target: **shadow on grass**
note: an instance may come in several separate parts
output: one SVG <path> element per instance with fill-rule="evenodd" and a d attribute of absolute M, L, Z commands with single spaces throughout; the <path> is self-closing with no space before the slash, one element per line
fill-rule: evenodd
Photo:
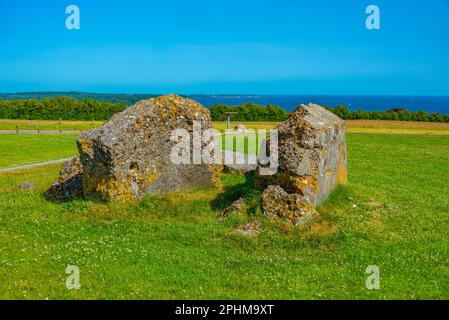
<path fill-rule="evenodd" d="M 226 180 L 224 184 L 223 192 L 210 202 L 211 207 L 215 210 L 220 211 L 228 207 L 235 201 L 241 198 L 244 199 L 247 211 L 250 214 L 255 214 L 260 212 L 260 201 L 261 191 L 255 187 L 254 179 L 254 175 L 252 174 L 250 175 L 241 176 L 237 175 L 227 175 L 225 178 Z"/>
<path fill-rule="evenodd" d="M 68 203 L 77 200 L 88 200 L 92 202 L 103 204 L 109 202 L 107 200 L 101 199 L 96 196 L 92 196 L 87 198 L 84 196 L 83 189 L 82 175 L 80 174 L 62 182 L 55 182 L 42 194 L 45 199 L 50 202 L 57 203 Z"/>

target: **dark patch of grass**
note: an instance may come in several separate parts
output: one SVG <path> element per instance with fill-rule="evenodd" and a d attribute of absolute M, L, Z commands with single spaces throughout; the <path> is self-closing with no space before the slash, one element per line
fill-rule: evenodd
<path fill-rule="evenodd" d="M 256 188 L 254 184 L 254 174 L 249 174 L 247 175 L 228 175 L 223 177 L 224 185 L 223 192 L 219 194 L 216 198 L 211 201 L 211 207 L 215 210 L 220 211 L 232 204 L 235 201 L 241 198 L 244 200 L 247 213 L 253 216 L 260 213 L 260 199 L 261 191 Z"/>

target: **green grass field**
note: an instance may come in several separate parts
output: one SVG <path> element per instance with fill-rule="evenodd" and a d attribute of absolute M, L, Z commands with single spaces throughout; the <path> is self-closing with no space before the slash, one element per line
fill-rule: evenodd
<path fill-rule="evenodd" d="M 28 134 L 21 134 L 17 135 L 11 134 L 6 135 L 0 135 L 0 169 L 41 162 L 66 158 L 75 155 L 77 151 L 76 143 L 75 139 L 77 135 L 73 134 L 50 134 L 46 135 Z"/>
<path fill-rule="evenodd" d="M 240 196 L 255 199 L 259 191 L 253 191 L 251 178 L 229 175 L 223 177 L 224 191 L 201 190 L 157 197 L 150 196 L 131 204 L 108 203 L 80 200 L 64 203 L 55 203 L 45 200 L 42 194 L 58 176 L 59 165 L 0 174 L 0 299 L 174 299 L 416 299 L 449 299 L 449 136 L 348 134 L 349 184 L 337 190 L 319 210 L 323 218 L 321 222 L 302 232 L 266 220 L 255 206 L 251 211 L 256 217 L 234 217 L 223 221 L 214 220 L 218 212 Z M 71 155 L 75 149 L 73 136 L 32 136 L 0 137 L 0 151 L 12 160 L 1 162 L 2 167 Z M 233 229 L 244 222 L 255 218 L 262 222 L 262 234 L 254 240 L 235 235 Z M 80 267 L 81 290 L 67 290 L 65 269 L 70 263 Z M 370 291 L 365 288 L 367 265 L 377 265 L 380 269 L 380 290 Z M 39 190 L 29 191 L 19 190 L 18 185 L 24 181 L 35 183 Z M 62 153 L 48 155 L 56 144 Z"/>

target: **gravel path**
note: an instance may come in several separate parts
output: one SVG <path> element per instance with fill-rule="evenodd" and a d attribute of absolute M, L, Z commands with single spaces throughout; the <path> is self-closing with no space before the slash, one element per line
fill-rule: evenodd
<path fill-rule="evenodd" d="M 17 132 L 16 130 L 0 130 L 0 134 L 4 134 L 5 135 L 10 134 L 80 134 L 81 132 L 82 131 L 72 130 L 61 130 L 63 131 L 55 130 L 38 130 L 40 131 L 34 130 L 19 130 L 18 133 Z"/>
<path fill-rule="evenodd" d="M 0 173 L 5 173 L 20 170 L 34 168 L 48 165 L 55 164 L 59 164 L 69 160 L 73 158 L 65 158 L 67 159 L 62 159 L 49 161 L 38 163 L 20 166 L 10 168 L 0 169 Z"/>

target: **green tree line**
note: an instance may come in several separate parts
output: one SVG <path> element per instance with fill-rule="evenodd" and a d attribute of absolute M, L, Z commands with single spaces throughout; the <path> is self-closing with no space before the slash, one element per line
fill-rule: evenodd
<path fill-rule="evenodd" d="M 123 111 L 126 107 L 124 103 L 113 103 L 89 99 L 84 99 L 79 101 L 74 98 L 66 97 L 58 97 L 54 98 L 45 98 L 41 100 L 31 99 L 33 100 L 0 100 L 0 119 L 16 119 L 39 120 L 107 120 L 115 113 Z"/>
<path fill-rule="evenodd" d="M 239 105 L 235 106 L 231 106 L 222 104 L 216 104 L 210 107 L 211 117 L 213 121 L 226 121 L 227 117 L 226 112 L 236 112 L 237 114 L 233 115 L 233 121 L 284 121 L 288 117 L 289 113 L 277 106 L 272 105 L 264 106 L 249 102 Z"/>
<path fill-rule="evenodd" d="M 408 121 L 431 122 L 445 122 L 449 123 L 449 114 L 444 115 L 436 112 L 430 113 L 423 111 L 412 112 L 402 109 L 393 109 L 386 111 L 350 111 L 347 106 L 339 106 L 332 108 L 325 106 L 324 107 L 344 120 L 389 120 Z M 238 112 L 233 116 L 233 120 L 238 121 L 283 121 L 288 117 L 289 113 L 277 106 L 272 105 L 264 106 L 252 103 L 246 103 L 241 105 L 233 106 L 218 104 L 214 105 L 210 108 L 211 112 L 211 116 L 214 121 L 224 121 L 227 119 L 226 112 Z"/>
<path fill-rule="evenodd" d="M 360 110 L 356 111 L 350 111 L 347 106 L 338 106 L 334 108 L 325 107 L 341 118 L 345 120 L 389 120 L 408 121 L 431 122 L 444 122 L 449 123 L 449 114 L 444 115 L 437 112 L 429 113 L 425 111 L 421 111 L 411 112 L 407 110 L 403 109 L 393 109 L 386 111 L 364 111 Z"/>
<path fill-rule="evenodd" d="M 114 114 L 122 111 L 126 109 L 126 104 L 122 102 L 114 103 L 89 98 L 78 100 L 72 97 L 57 97 L 45 98 L 41 100 L 34 99 L 22 100 L 0 100 L 0 119 L 54 120 L 107 120 Z M 332 108 L 324 106 L 329 110 L 343 119 L 348 120 L 392 120 L 409 121 L 432 122 L 445 122 L 449 123 L 449 114 L 444 115 L 436 112 L 430 113 L 423 111 L 409 112 L 411 111 L 400 109 L 396 109 L 385 111 L 350 111 L 347 106 L 339 106 Z M 210 107 L 212 121 L 227 121 L 226 112 L 233 112 L 238 113 L 232 117 L 234 121 L 284 121 L 290 113 L 279 107 L 272 104 L 265 106 L 249 102 L 236 106 L 232 106 L 221 104 L 216 104 Z"/>

